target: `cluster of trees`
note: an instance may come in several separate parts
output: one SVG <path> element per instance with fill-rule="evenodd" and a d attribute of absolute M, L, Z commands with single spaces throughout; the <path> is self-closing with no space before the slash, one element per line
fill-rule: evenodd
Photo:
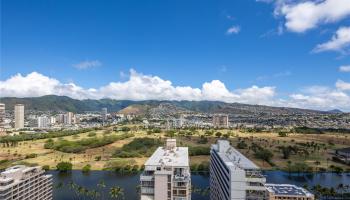
<path fill-rule="evenodd" d="M 125 134 L 119 135 L 115 135 L 100 137 L 96 137 L 78 140 L 77 141 L 59 140 L 55 142 L 51 138 L 47 140 L 44 146 L 47 149 L 52 149 L 63 152 L 68 153 L 79 153 L 85 151 L 86 149 L 99 147 L 107 145 L 119 140 L 121 140 L 135 136 L 132 134 L 127 133 Z"/>
<path fill-rule="evenodd" d="M 25 141 L 42 139 L 53 138 L 67 136 L 79 134 L 88 132 L 93 130 L 95 129 L 81 129 L 79 130 L 74 130 L 58 131 L 54 131 L 46 133 L 30 134 L 19 134 L 17 135 L 0 137 L 0 143 L 2 143 L 4 147 L 14 147 L 18 145 L 18 142 Z"/>
<path fill-rule="evenodd" d="M 139 171 L 144 169 L 144 166 L 139 167 L 138 165 L 118 165 L 120 166 L 116 165 L 118 166 L 114 166 L 112 170 L 116 171 L 115 172 L 123 174 L 138 173 Z"/>
<path fill-rule="evenodd" d="M 66 188 L 72 191 L 72 195 L 74 199 L 91 199 L 95 200 L 101 199 L 105 199 L 107 198 L 106 194 L 109 194 L 110 199 L 114 199 L 119 200 L 125 199 L 124 193 L 124 189 L 118 186 L 113 186 L 109 188 L 109 192 L 107 193 L 105 192 L 106 188 L 108 190 L 107 186 L 103 180 L 100 180 L 96 188 L 98 189 L 90 189 L 77 184 L 73 182 L 69 182 L 68 184 L 65 184 L 61 182 L 59 183 L 55 186 L 57 190 L 63 189 L 67 189 Z"/>
<path fill-rule="evenodd" d="M 209 172 L 209 162 L 204 161 L 199 164 L 193 164 L 190 166 L 191 172 Z"/>
<path fill-rule="evenodd" d="M 143 138 L 136 138 L 131 142 L 127 144 L 123 145 L 123 147 L 115 151 L 114 155 L 113 153 L 114 157 L 125 158 L 140 157 L 147 156 L 151 156 L 155 149 L 163 144 L 161 140 L 160 139 L 156 139 L 145 137 Z"/>
<path fill-rule="evenodd" d="M 192 156 L 206 155 L 210 155 L 210 149 L 209 147 L 197 146 L 192 146 L 190 147 L 189 148 L 189 155 Z"/>
<path fill-rule="evenodd" d="M 296 154 L 298 152 L 299 148 L 295 145 L 294 146 L 288 145 L 290 146 L 279 146 L 278 148 L 281 150 L 282 154 L 282 158 L 285 159 L 289 159 L 290 155 L 292 154 Z"/>
<path fill-rule="evenodd" d="M 342 173 L 344 170 L 344 169 L 338 166 L 332 165 L 329 167 L 332 172 L 338 173 Z"/>
<path fill-rule="evenodd" d="M 37 157 L 37 154 L 33 153 L 27 155 L 26 154 L 25 159 L 33 158 Z"/>
<path fill-rule="evenodd" d="M 60 172 L 67 172 L 71 171 L 73 166 L 72 163 L 68 162 L 61 162 L 56 165 L 56 169 Z"/>
<path fill-rule="evenodd" d="M 304 162 L 297 162 L 293 163 L 290 161 L 287 162 L 286 171 L 288 171 L 290 173 L 294 172 L 299 173 L 310 172 L 312 171 L 312 167 L 311 167 L 307 164 Z"/>
<path fill-rule="evenodd" d="M 272 166 L 274 166 L 274 164 L 271 160 L 273 157 L 274 156 L 272 152 L 269 150 L 255 143 L 252 143 L 251 148 L 253 150 L 254 154 L 255 157 L 264 161 L 268 163 Z"/>
<path fill-rule="evenodd" d="M 159 128 L 149 128 L 151 129 L 147 130 L 147 134 L 157 133 L 161 133 L 161 129 Z"/>
<path fill-rule="evenodd" d="M 304 127 L 296 127 L 294 128 L 293 128 L 291 132 L 306 134 L 323 134 L 324 132 L 320 129 L 316 128 Z"/>
<path fill-rule="evenodd" d="M 237 144 L 237 148 L 240 149 L 245 149 L 249 146 L 248 145 L 244 140 L 239 140 Z"/>
<path fill-rule="evenodd" d="M 343 184 L 339 184 L 336 188 L 332 187 L 328 188 L 329 187 L 322 187 L 322 186 L 318 184 L 310 188 L 313 192 L 317 200 L 318 199 L 328 199 L 326 200 L 335 199 L 350 199 L 350 186 L 348 185 Z M 310 189 L 306 186 L 305 187 L 306 189 Z"/>
<path fill-rule="evenodd" d="M 208 142 L 208 138 L 203 135 L 201 135 L 198 140 L 197 143 L 200 144 L 207 144 Z"/>
<path fill-rule="evenodd" d="M 117 160 L 112 160 L 106 163 L 104 167 L 104 170 L 108 170 L 117 172 L 118 173 L 125 174 L 136 173 L 140 171 L 144 170 L 144 165 L 138 166 L 140 165 L 137 165 L 135 160 L 131 159 L 126 159 L 128 160 L 122 159 L 115 159 Z"/>

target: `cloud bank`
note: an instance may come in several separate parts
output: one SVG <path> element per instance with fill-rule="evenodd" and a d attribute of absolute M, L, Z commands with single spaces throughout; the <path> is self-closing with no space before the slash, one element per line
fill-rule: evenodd
<path fill-rule="evenodd" d="M 189 86 L 175 86 L 171 81 L 163 79 L 157 76 L 143 74 L 130 69 L 129 79 L 123 82 L 111 82 L 104 86 L 97 88 L 84 88 L 73 83 L 63 83 L 54 78 L 46 76 L 37 72 L 33 72 L 26 75 L 17 74 L 3 81 L 0 81 L 0 95 L 3 97 L 34 97 L 53 94 L 68 96 L 77 99 L 95 99 L 108 98 L 120 100 L 192 100 L 196 101 L 203 100 L 221 101 L 231 103 L 235 102 L 276 106 L 285 106 L 326 110 L 336 108 L 346 110 L 350 110 L 350 83 L 340 80 L 337 81 L 334 88 L 316 87 L 311 87 L 299 93 L 295 93 L 282 97 L 277 94 L 276 87 L 272 86 L 261 87 L 254 85 L 248 88 L 238 88 L 234 90 L 229 90 L 224 83 L 219 80 L 214 80 L 203 83 L 201 88 L 196 88 Z"/>

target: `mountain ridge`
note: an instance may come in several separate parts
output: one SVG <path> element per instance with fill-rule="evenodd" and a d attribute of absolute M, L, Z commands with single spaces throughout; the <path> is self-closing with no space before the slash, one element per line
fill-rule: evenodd
<path fill-rule="evenodd" d="M 141 111 L 158 109 L 158 107 L 166 109 L 168 108 L 176 110 L 204 113 L 225 113 L 229 114 L 233 113 L 237 114 L 275 113 L 286 114 L 297 113 L 295 114 L 326 113 L 334 113 L 333 110 L 329 112 L 316 110 L 285 107 L 277 107 L 262 105 L 255 105 L 239 103 L 228 103 L 217 101 L 190 101 L 152 100 L 135 101 L 131 100 L 123 100 L 105 99 L 95 100 L 91 99 L 79 100 L 65 96 L 47 95 L 46 96 L 36 97 L 27 97 L 23 98 L 11 97 L 4 97 L 0 98 L 0 102 L 5 103 L 6 110 L 12 110 L 17 103 L 25 104 L 27 110 L 48 111 L 69 111 L 79 113 L 87 111 L 99 111 L 106 106 L 109 112 L 116 112 L 125 110 L 130 106 L 136 107 Z M 133 111 L 132 107 L 129 109 Z"/>

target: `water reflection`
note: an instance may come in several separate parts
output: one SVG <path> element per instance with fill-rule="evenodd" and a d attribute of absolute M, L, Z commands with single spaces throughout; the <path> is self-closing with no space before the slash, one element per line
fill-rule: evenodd
<path fill-rule="evenodd" d="M 92 171 L 87 174 L 85 174 L 80 171 L 73 171 L 70 173 L 59 173 L 55 171 L 48 172 L 53 175 L 55 186 L 60 185 L 62 187 L 55 187 L 54 192 L 54 200 L 74 200 L 74 191 L 68 187 L 71 182 L 72 182 L 89 190 L 97 190 L 103 194 L 103 199 L 109 199 L 109 189 L 114 186 L 118 186 L 124 189 L 125 200 L 137 200 L 138 198 L 137 186 L 139 185 L 139 174 L 118 174 L 112 171 Z M 337 174 L 333 173 L 297 174 L 291 174 L 280 171 L 265 171 L 264 173 L 267 177 L 267 182 L 272 183 L 285 183 L 294 184 L 300 186 L 308 185 L 310 187 L 319 184 L 325 187 L 337 187 L 340 183 L 345 184 L 350 184 L 350 173 Z M 191 178 L 194 189 L 192 195 L 192 200 L 209 200 L 208 190 L 209 182 L 209 174 L 193 174 Z M 102 180 L 104 181 L 105 187 L 98 187 L 97 185 Z M 88 197 L 83 199 L 89 199 Z"/>

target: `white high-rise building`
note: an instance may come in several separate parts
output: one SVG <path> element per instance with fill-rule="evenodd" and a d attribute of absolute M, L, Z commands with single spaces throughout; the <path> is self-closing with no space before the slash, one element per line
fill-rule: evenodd
<path fill-rule="evenodd" d="M 1 103 L 0 104 L 0 135 L 5 132 L 5 104 Z"/>
<path fill-rule="evenodd" d="M 266 199 L 266 189 L 264 185 L 267 179 L 262 174 L 260 168 L 234 148 L 230 146 L 229 141 L 225 140 L 218 140 L 217 144 L 213 144 L 211 148 L 210 165 L 210 200 L 262 200 Z"/>
<path fill-rule="evenodd" d="M 56 124 L 56 117 L 52 116 L 50 118 L 50 124 L 52 125 Z"/>
<path fill-rule="evenodd" d="M 165 147 L 159 147 L 150 158 L 146 161 L 144 172 L 140 175 L 141 189 L 141 200 L 191 200 L 191 180 L 189 163 L 188 148 L 186 147 L 176 147 L 176 139 L 167 139 Z"/>
<path fill-rule="evenodd" d="M 38 128 L 48 128 L 50 125 L 50 119 L 46 116 L 41 116 L 37 118 L 38 124 Z"/>
<path fill-rule="evenodd" d="M 69 125 L 75 122 L 74 115 L 72 112 L 68 112 L 64 115 L 63 116 L 63 124 Z"/>
<path fill-rule="evenodd" d="M 22 165 L 18 165 L 7 169 L 0 173 L 0 200 L 35 200 L 33 199 L 41 200 L 53 200 L 52 191 L 52 186 L 53 182 L 52 179 L 52 175 L 45 175 L 45 171 L 40 167 L 27 167 Z"/>
<path fill-rule="evenodd" d="M 18 129 L 24 128 L 24 105 L 22 104 L 16 104 L 15 107 L 15 128 Z"/>

